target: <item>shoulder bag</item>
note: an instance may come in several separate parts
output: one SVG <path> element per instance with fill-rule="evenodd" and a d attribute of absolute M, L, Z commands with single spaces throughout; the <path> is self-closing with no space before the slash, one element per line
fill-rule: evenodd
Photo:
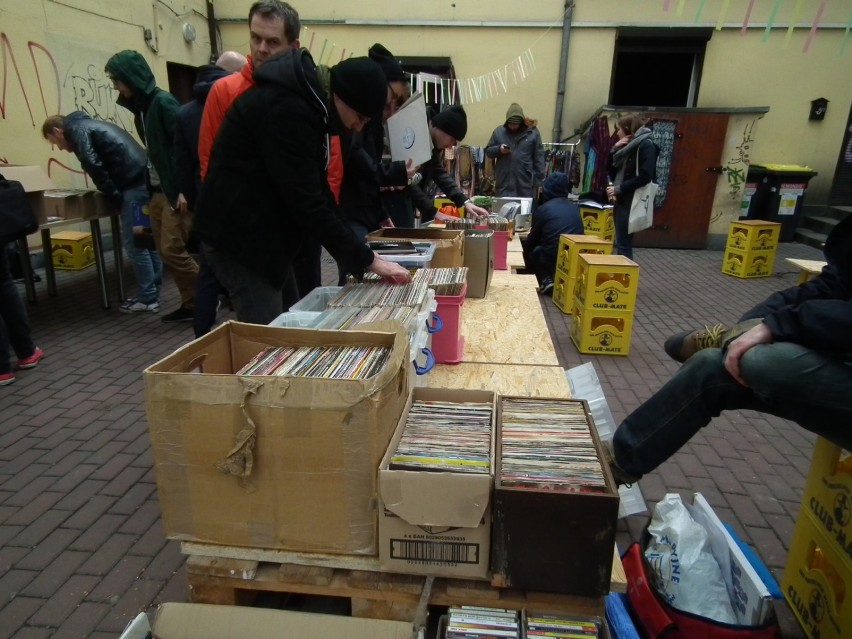
<path fill-rule="evenodd" d="M 628 233 L 630 234 L 650 228 L 653 224 L 654 204 L 654 200 L 659 187 L 653 180 L 645 185 L 636 189 L 634 192 L 630 210 L 628 226 Z M 637 147 L 636 158 L 636 175 L 639 176 L 639 153 Z"/>
<path fill-rule="evenodd" d="M 23 187 L 19 181 L 6 180 L 0 173 L 0 244 L 4 244 L 18 240 L 38 230 L 39 225 Z"/>

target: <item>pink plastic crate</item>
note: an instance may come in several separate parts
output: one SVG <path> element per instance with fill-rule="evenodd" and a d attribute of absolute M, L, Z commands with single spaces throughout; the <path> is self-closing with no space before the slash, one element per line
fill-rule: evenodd
<path fill-rule="evenodd" d="M 434 314 L 440 317 L 443 323 L 443 328 L 432 335 L 432 351 L 436 363 L 453 364 L 461 361 L 463 352 L 464 338 L 461 334 L 461 328 L 462 310 L 466 296 L 467 284 L 465 283 L 460 294 L 455 296 L 443 295 L 436 295 L 437 308 Z"/>
<path fill-rule="evenodd" d="M 507 252 L 509 235 L 509 231 L 494 231 L 494 235 L 493 239 L 494 245 L 494 269 L 499 270 L 507 270 Z"/>

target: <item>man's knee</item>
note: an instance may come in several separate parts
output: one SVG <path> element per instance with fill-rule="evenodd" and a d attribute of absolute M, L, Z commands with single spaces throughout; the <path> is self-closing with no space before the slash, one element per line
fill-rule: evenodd
<path fill-rule="evenodd" d="M 747 350 L 740 360 L 740 369 L 743 377 L 750 387 L 763 393 L 784 392 L 784 389 L 795 385 L 800 378 L 799 374 L 812 365 L 807 356 L 813 352 L 800 345 L 787 342 L 757 345 Z"/>

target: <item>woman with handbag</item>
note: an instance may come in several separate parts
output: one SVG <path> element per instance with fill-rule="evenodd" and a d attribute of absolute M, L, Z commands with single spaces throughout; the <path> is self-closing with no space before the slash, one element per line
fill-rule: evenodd
<path fill-rule="evenodd" d="M 618 254 L 633 260 L 632 234 L 628 231 L 629 220 L 634 191 L 652 182 L 655 178 L 658 149 L 652 140 L 652 131 L 643 125 L 642 119 L 636 114 L 621 116 L 617 122 L 616 134 L 618 138 L 610 152 L 608 165 L 609 185 L 605 190 L 610 202 L 614 202 L 615 249 Z"/>

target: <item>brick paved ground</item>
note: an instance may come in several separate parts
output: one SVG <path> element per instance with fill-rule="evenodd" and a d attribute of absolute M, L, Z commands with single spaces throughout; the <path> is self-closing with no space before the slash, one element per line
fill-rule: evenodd
<path fill-rule="evenodd" d="M 163 325 L 158 316 L 129 316 L 99 307 L 93 269 L 79 273 L 59 273 L 59 297 L 48 298 L 44 281 L 38 285 L 39 303 L 29 309 L 35 337 L 48 356 L 36 369 L 19 372 L 17 383 L 0 389 L 0 638 L 81 637 L 114 638 L 137 612 L 165 601 L 187 601 L 186 578 L 177 542 L 166 541 L 161 527 L 145 415 L 141 370 L 192 338 L 189 324 Z M 736 528 L 780 579 L 814 437 L 786 421 L 747 412 L 734 412 L 722 416 L 657 471 L 640 482 L 650 505 L 669 491 L 704 493 L 721 517 Z M 820 259 L 818 250 L 791 243 L 780 248 L 774 277 L 757 280 L 739 280 L 720 274 L 720 252 L 639 250 L 636 256 L 641 266 L 640 297 L 629 358 L 579 356 L 568 337 L 566 318 L 547 300 L 543 305 L 562 364 L 567 367 L 593 360 L 617 421 L 655 390 L 676 368 L 660 348 L 667 334 L 715 320 L 731 321 L 767 293 L 795 283 L 795 275 L 780 259 L 785 256 Z M 636 516 L 620 524 L 619 543 L 625 545 L 636 538 L 647 518 Z M 164 313 L 177 306 L 178 295 L 170 279 L 163 290 Z M 784 639 L 802 636 L 794 620 L 782 608 Z M 332 266 L 326 265 L 328 280 L 337 279 Z"/>

